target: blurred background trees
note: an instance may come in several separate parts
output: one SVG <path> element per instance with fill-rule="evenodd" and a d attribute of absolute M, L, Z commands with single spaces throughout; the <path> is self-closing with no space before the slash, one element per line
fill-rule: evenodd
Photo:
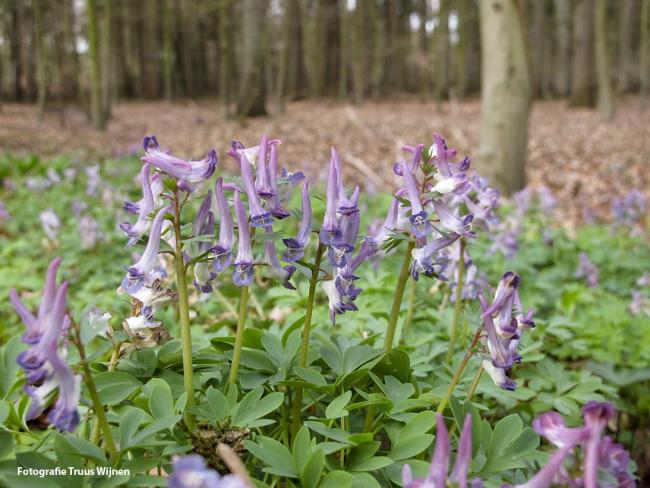
<path fill-rule="evenodd" d="M 614 116 L 616 95 L 633 92 L 650 93 L 650 0 L 342 0 L 0 0 L 0 101 L 38 103 L 40 117 L 49 110 L 64 113 L 65 107 L 81 107 L 97 129 L 105 128 L 114 103 L 134 99 L 172 100 L 203 97 L 218 98 L 227 116 L 244 117 L 280 113 L 287 102 L 305 98 L 342 100 L 360 104 L 364 100 L 412 96 L 443 101 L 482 96 L 482 156 L 507 188 L 520 186 L 523 179 L 512 173 L 525 148 L 528 107 L 537 98 L 566 97 L 572 106 L 598 107 L 605 121 Z M 494 169 L 497 160 L 504 168 Z"/>

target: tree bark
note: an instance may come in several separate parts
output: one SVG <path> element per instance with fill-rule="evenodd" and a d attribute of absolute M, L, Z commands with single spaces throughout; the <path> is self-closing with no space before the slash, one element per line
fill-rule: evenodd
<path fill-rule="evenodd" d="M 569 93 L 569 73 L 571 46 L 570 28 L 571 18 L 571 4 L 570 0 L 555 0 L 554 4 L 555 22 L 555 61 L 553 64 L 553 89 L 556 95 L 565 96 Z"/>
<path fill-rule="evenodd" d="M 240 117 L 267 115 L 266 105 L 265 59 L 263 41 L 268 4 L 268 0 L 243 0 L 242 22 L 243 32 L 241 59 L 240 88 L 236 113 Z"/>
<path fill-rule="evenodd" d="M 597 78 L 598 94 L 598 109 L 604 121 L 610 121 L 614 115 L 614 105 L 610 63 L 607 22 L 607 0 L 596 0 L 596 5 L 594 21 L 595 43 L 595 51 Z"/>
<path fill-rule="evenodd" d="M 619 92 L 626 92 L 632 89 L 635 83 L 635 76 L 636 74 L 634 58 L 635 58 L 634 31 L 635 18 L 638 13 L 638 6 L 636 0 L 622 0 L 619 21 L 619 34 L 618 65 L 617 74 L 618 72 L 617 87 Z"/>
<path fill-rule="evenodd" d="M 434 94 L 436 100 L 442 100 L 448 97 L 449 79 L 449 0 L 439 0 L 438 22 L 439 22 L 434 35 L 436 58 L 434 64 L 435 87 Z"/>
<path fill-rule="evenodd" d="M 641 13 L 640 42 L 640 91 L 642 95 L 646 97 L 650 95 L 650 0 L 643 0 Z"/>
<path fill-rule="evenodd" d="M 44 6 L 42 2 L 38 0 L 32 0 L 31 4 L 34 23 L 34 30 L 35 52 L 37 76 L 37 98 L 38 116 L 41 121 L 44 118 L 48 87 L 48 55 L 45 40 L 46 30 L 44 24 L 44 14 L 43 10 Z"/>
<path fill-rule="evenodd" d="M 593 80 L 593 64 L 594 60 L 593 43 L 594 11 L 594 0 L 577 0 L 573 18 L 573 53 L 571 79 L 571 93 L 570 102 L 572 106 L 593 106 L 594 101 L 593 92 L 594 85 Z"/>
<path fill-rule="evenodd" d="M 350 13 L 347 7 L 347 0 L 341 0 L 339 6 L 340 12 L 339 16 L 340 20 L 340 28 L 339 33 L 340 35 L 339 78 L 338 96 L 342 99 L 347 98 L 348 94 L 349 67 L 350 39 Z"/>
<path fill-rule="evenodd" d="M 420 22 L 418 33 L 418 41 L 417 64 L 420 96 L 427 97 L 430 92 L 430 78 L 429 74 L 430 70 L 429 61 L 430 57 L 429 55 L 426 25 L 428 18 L 428 9 L 427 0 L 419 0 L 417 4 L 417 12 Z M 464 4 L 472 0 L 461 0 L 461 9 Z M 463 17 L 461 13 L 461 23 Z M 462 42 L 465 40 L 463 36 Z"/>
<path fill-rule="evenodd" d="M 87 36 L 90 56 L 91 106 L 91 116 L 94 127 L 101 130 L 105 129 L 107 121 L 104 111 L 102 109 L 102 67 L 98 33 L 99 29 L 98 24 L 96 4 L 95 0 L 86 0 L 87 26 Z"/>
<path fill-rule="evenodd" d="M 525 163 L 527 140 L 527 131 L 530 103 L 530 78 L 522 20 L 522 14 L 516 0 L 492 0 L 488 2 L 480 2 L 480 19 L 482 50 L 482 94 L 479 163 L 482 172 L 508 195 L 524 187 L 525 183 Z"/>
<path fill-rule="evenodd" d="M 546 19 L 546 4 L 545 0 L 532 0 L 532 20 L 530 28 L 529 43 L 531 54 L 531 72 L 533 83 L 533 90 L 532 94 L 534 98 L 542 98 L 548 95 L 545 80 L 545 76 L 547 68 L 545 57 L 547 39 L 545 35 Z"/>
<path fill-rule="evenodd" d="M 173 97 L 173 70 L 174 62 L 173 39 L 173 29 L 174 25 L 173 18 L 173 6 L 171 0 L 162 0 L 161 9 L 161 14 L 163 18 L 163 26 L 162 30 L 163 40 L 163 51 L 162 55 L 163 67 L 163 84 L 164 96 L 167 101 L 171 101 Z"/>

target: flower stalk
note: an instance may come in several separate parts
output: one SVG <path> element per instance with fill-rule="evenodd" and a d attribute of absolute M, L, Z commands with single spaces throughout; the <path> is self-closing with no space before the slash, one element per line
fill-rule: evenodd
<path fill-rule="evenodd" d="M 462 292 L 463 292 L 465 269 L 465 260 L 464 256 L 465 250 L 465 240 L 461 237 L 459 241 L 459 247 L 458 276 L 455 292 L 455 299 L 453 317 L 451 327 L 449 343 L 445 362 L 450 363 L 452 359 L 457 340 L 459 323 L 463 305 Z"/>
<path fill-rule="evenodd" d="M 228 388 L 229 388 L 236 384 L 237 380 L 243 342 L 249 293 L 249 286 L 241 286 L 240 296 L 238 318 L 235 342 L 230 372 L 228 380 Z"/>
<path fill-rule="evenodd" d="M 180 216 L 181 212 L 180 205 L 177 194 L 174 194 L 174 216 L 173 223 L 175 235 L 175 250 L 174 257 L 179 305 L 179 312 L 182 346 L 183 368 L 184 385 L 187 398 L 186 407 L 192 407 L 195 403 L 193 377 L 192 344 L 190 325 L 188 293 L 187 282 L 187 270 L 185 266 L 182 248 L 181 220 Z M 195 426 L 194 416 L 189 413 L 185 413 L 185 424 L 191 432 Z"/>
<path fill-rule="evenodd" d="M 384 350 L 387 354 L 392 349 L 400 310 L 406 284 L 410 275 L 410 266 L 412 258 L 411 253 L 414 247 L 414 242 L 410 240 L 407 245 L 396 287 L 395 294 L 392 305 L 388 322 L 385 339 Z"/>

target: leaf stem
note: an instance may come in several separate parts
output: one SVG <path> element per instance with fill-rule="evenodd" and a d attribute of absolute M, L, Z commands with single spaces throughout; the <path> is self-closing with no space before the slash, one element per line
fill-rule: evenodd
<path fill-rule="evenodd" d="M 387 327 L 385 338 L 384 348 L 385 352 L 390 352 L 392 348 L 402 301 L 406 284 L 409 278 L 409 269 L 411 261 L 411 252 L 414 247 L 414 241 L 410 240 L 407 245 L 397 282 Z"/>
<path fill-rule="evenodd" d="M 174 259 L 176 271 L 177 288 L 179 301 L 179 312 L 182 346 L 183 368 L 184 386 L 187 398 L 186 407 L 192 407 L 195 403 L 193 377 L 192 340 L 190 326 L 189 307 L 187 283 L 187 270 L 185 266 L 182 248 L 181 217 L 181 210 L 176 192 L 174 195 L 174 214 L 175 250 Z M 194 416 L 189 413 L 185 413 L 185 424 L 190 431 L 194 430 L 195 426 Z"/>
<path fill-rule="evenodd" d="M 236 335 L 230 372 L 228 380 L 228 388 L 229 388 L 236 384 L 237 380 L 243 342 L 245 328 L 247 307 L 249 294 L 249 286 L 242 286 L 240 292 L 239 308 Z"/>
<path fill-rule="evenodd" d="M 465 244 L 465 240 L 461 237 L 459 241 L 460 250 L 459 251 L 460 255 L 458 265 L 458 277 L 455 292 L 455 299 L 453 316 L 448 347 L 446 357 L 446 362 L 450 363 L 452 359 L 456 344 L 458 332 L 458 327 L 463 306 L 462 292 L 463 290 L 465 274 L 465 262 L 464 258 Z"/>

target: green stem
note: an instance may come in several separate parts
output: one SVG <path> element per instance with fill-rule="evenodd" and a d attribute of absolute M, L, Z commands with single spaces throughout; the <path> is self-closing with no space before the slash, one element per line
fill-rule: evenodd
<path fill-rule="evenodd" d="M 117 463 L 119 456 L 106 416 L 103 405 L 99 397 L 93 377 L 89 367 L 83 344 L 81 339 L 80 326 L 73 321 L 72 325 L 76 335 L 74 342 L 79 352 L 80 362 L 82 368 L 84 380 L 93 404 L 93 409 L 97 418 L 97 422 L 103 433 L 105 446 L 110 458 L 113 463 Z"/>
<path fill-rule="evenodd" d="M 483 371 L 483 366 L 479 364 L 479 368 L 474 378 L 470 388 L 467 394 L 466 401 L 470 401 L 477 388 L 481 378 Z"/>
<path fill-rule="evenodd" d="M 299 360 L 300 367 L 305 367 L 307 363 L 309 347 L 309 342 L 316 289 L 322 258 L 325 248 L 322 243 L 319 242 L 311 274 L 308 295 L 305 317 L 302 334 L 302 339 Z M 303 387 L 297 386 L 292 407 L 292 435 L 295 436 L 300 427 L 300 423 L 303 394 Z"/>
<path fill-rule="evenodd" d="M 192 340 L 190 326 L 189 307 L 187 283 L 187 270 L 184 263 L 182 248 L 182 235 L 181 230 L 180 207 L 177 195 L 174 195 L 174 218 L 175 246 L 176 246 L 174 258 L 176 271 L 177 288 L 179 300 L 179 312 L 182 346 L 183 368 L 184 386 L 187 398 L 186 407 L 192 407 L 195 403 L 193 377 Z M 189 413 L 185 413 L 185 424 L 190 431 L 194 430 L 195 426 L 194 416 Z"/>
<path fill-rule="evenodd" d="M 407 311 L 402 330 L 401 335 L 401 342 L 404 342 L 408 331 L 410 327 L 413 318 L 416 294 L 417 289 L 415 280 L 411 280 L 409 284 L 409 291 L 407 307 Z"/>
<path fill-rule="evenodd" d="M 437 413 L 443 413 L 452 395 L 455 388 L 459 382 L 462 375 L 469 361 L 474 353 L 474 349 L 479 340 L 482 329 L 480 326 L 476 332 L 472 342 L 455 372 L 451 380 L 445 395 L 441 400 L 438 406 Z"/>
<path fill-rule="evenodd" d="M 449 342 L 446 358 L 447 363 L 451 362 L 456 344 L 458 332 L 458 326 L 463 306 L 462 293 L 464 284 L 465 264 L 464 256 L 465 244 L 464 238 L 460 237 L 460 256 L 458 264 L 458 279 L 456 285 L 454 310 Z"/>
<path fill-rule="evenodd" d="M 113 347 L 111 357 L 108 368 L 108 372 L 114 371 L 117 361 L 119 354 L 120 347 L 123 342 L 116 342 Z M 100 430 L 100 426 L 99 422 L 95 422 L 92 433 L 91 438 L 91 442 L 96 445 L 99 443 Z"/>
<path fill-rule="evenodd" d="M 230 372 L 228 380 L 228 388 L 229 388 L 236 384 L 237 378 L 243 344 L 247 308 L 249 292 L 249 286 L 241 286 L 238 318 L 235 342 Z"/>
<path fill-rule="evenodd" d="M 414 242 L 410 240 L 407 246 L 396 286 L 394 297 L 386 331 L 384 347 L 385 352 L 390 352 L 392 348 L 402 301 L 406 284 L 409 278 L 409 269 L 412 257 L 411 252 L 414 247 Z"/>

